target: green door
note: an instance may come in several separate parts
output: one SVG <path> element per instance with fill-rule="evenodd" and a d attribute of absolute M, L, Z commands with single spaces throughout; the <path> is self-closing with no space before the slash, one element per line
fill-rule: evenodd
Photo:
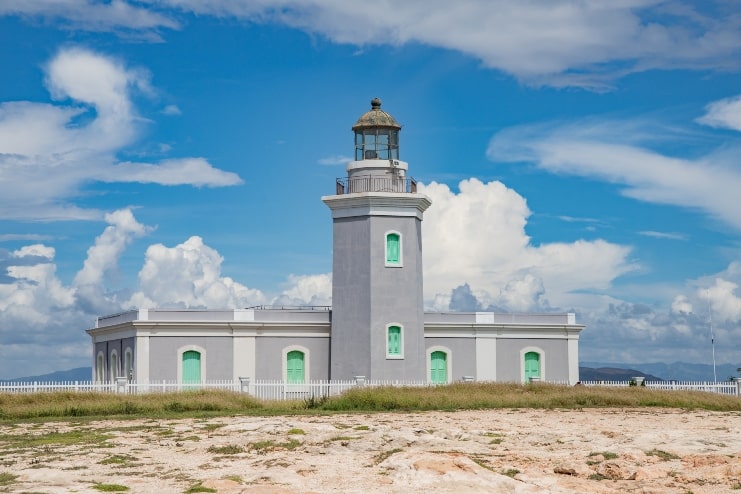
<path fill-rule="evenodd" d="M 525 380 L 529 381 L 531 377 L 540 378 L 540 369 L 539 354 L 535 352 L 527 352 L 525 355 Z"/>
<path fill-rule="evenodd" d="M 432 384 L 443 384 L 447 383 L 447 370 L 446 353 L 441 351 L 436 351 L 431 353 L 431 367 L 430 365 L 431 372 L 430 379 Z"/>
<path fill-rule="evenodd" d="M 300 351 L 294 350 L 287 353 L 287 379 L 289 383 L 303 383 L 305 380 L 304 357 L 304 353 Z"/>
<path fill-rule="evenodd" d="M 187 383 L 201 383 L 201 354 L 196 351 L 185 351 L 182 356 L 182 382 Z"/>

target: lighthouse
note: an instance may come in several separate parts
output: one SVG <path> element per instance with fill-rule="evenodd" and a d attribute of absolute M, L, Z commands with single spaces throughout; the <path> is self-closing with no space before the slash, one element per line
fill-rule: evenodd
<path fill-rule="evenodd" d="M 426 381 L 424 334 L 422 242 L 422 223 L 424 211 L 431 205 L 430 199 L 417 191 L 416 182 L 409 174 L 408 163 L 400 159 L 399 135 L 401 128 L 393 116 L 381 109 L 381 100 L 375 97 L 371 102 L 371 109 L 362 115 L 352 127 L 354 135 L 354 160 L 347 164 L 347 176 L 336 180 L 335 195 L 322 197 L 322 201 L 330 208 L 333 221 L 333 276 L 330 355 L 330 379 L 350 379 L 360 376 L 375 380 Z"/>

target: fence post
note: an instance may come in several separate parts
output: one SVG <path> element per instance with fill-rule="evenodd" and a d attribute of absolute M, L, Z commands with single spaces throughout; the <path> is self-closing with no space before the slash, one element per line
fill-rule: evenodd
<path fill-rule="evenodd" d="M 735 378 L 736 388 L 736 394 L 737 396 L 741 395 L 741 378 Z"/>
<path fill-rule="evenodd" d="M 116 392 L 119 393 L 125 393 L 126 391 L 127 378 L 126 376 L 122 376 L 120 377 L 116 377 Z"/>
<path fill-rule="evenodd" d="M 239 377 L 240 385 L 240 392 L 245 393 L 249 394 L 250 381 L 251 377 Z"/>

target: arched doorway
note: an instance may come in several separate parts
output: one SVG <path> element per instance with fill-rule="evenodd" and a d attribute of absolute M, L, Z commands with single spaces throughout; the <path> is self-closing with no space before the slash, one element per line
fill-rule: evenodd
<path fill-rule="evenodd" d="M 447 354 L 442 351 L 435 351 L 430 354 L 430 382 L 433 384 L 444 384 L 448 382 L 447 361 Z"/>
<path fill-rule="evenodd" d="M 541 378 L 540 357 L 539 353 L 530 351 L 526 353 L 524 357 L 525 373 L 525 378 L 526 382 L 530 381 L 530 378 Z"/>
<path fill-rule="evenodd" d="M 201 383 L 201 353 L 193 350 L 183 352 L 182 357 L 182 383 Z"/>
<path fill-rule="evenodd" d="M 305 357 L 304 353 L 298 350 L 288 351 L 286 355 L 286 375 L 288 383 L 301 383 L 305 382 Z"/>

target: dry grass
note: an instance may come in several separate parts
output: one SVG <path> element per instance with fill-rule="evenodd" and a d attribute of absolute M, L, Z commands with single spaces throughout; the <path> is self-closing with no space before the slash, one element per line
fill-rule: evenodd
<path fill-rule="evenodd" d="M 339 397 L 331 399 L 320 408 L 324 410 L 341 411 L 405 411 L 515 408 L 540 408 L 545 409 L 564 408 L 637 407 L 659 407 L 724 411 L 741 411 L 741 398 L 713 393 L 681 391 L 662 391 L 636 387 L 616 388 L 538 384 L 526 385 L 510 383 L 460 383 L 447 386 L 416 388 L 410 387 L 360 388 L 351 390 Z"/>
<path fill-rule="evenodd" d="M 273 415 L 313 413 L 393 411 L 457 410 L 514 408 L 569 409 L 611 407 L 657 407 L 722 411 L 741 411 L 741 398 L 704 392 L 662 391 L 640 387 L 610 388 L 543 384 L 485 383 L 459 383 L 446 386 L 358 388 L 309 407 L 303 400 L 288 402 L 261 401 L 244 394 L 222 391 L 190 391 L 175 393 L 132 395 L 63 392 L 24 394 L 0 394 L 0 418 L 7 422 L 30 419 L 123 417 L 138 418 L 168 418 L 237 415 Z"/>
<path fill-rule="evenodd" d="M 252 410 L 266 408 L 265 414 L 269 414 L 269 407 L 248 395 L 230 392 L 214 391 L 188 391 L 177 393 L 145 394 L 139 395 L 86 392 L 9 393 L 0 393 L 0 419 L 19 420 L 17 419 L 93 417 L 127 416 L 134 417 L 172 417 L 184 415 L 192 416 L 220 414 L 235 414 L 246 413 Z"/>

